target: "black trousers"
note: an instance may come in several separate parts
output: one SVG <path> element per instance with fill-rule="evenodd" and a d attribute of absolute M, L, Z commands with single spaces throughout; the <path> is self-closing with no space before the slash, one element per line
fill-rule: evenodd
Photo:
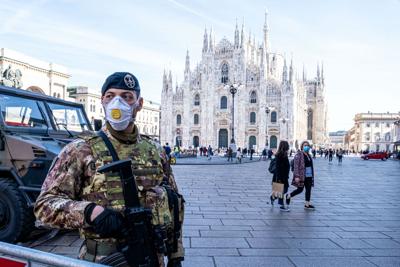
<path fill-rule="evenodd" d="M 310 177 L 306 177 L 304 183 L 304 187 L 299 187 L 295 190 L 291 192 L 290 196 L 291 198 L 301 193 L 305 187 L 305 199 L 306 201 L 310 201 L 311 195 L 312 182 L 312 178 Z"/>

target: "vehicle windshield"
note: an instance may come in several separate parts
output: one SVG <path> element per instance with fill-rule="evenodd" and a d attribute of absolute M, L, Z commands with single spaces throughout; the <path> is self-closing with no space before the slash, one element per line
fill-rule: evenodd
<path fill-rule="evenodd" d="M 78 107 L 71 106 L 51 103 L 47 103 L 52 113 L 53 118 L 55 122 L 57 129 L 61 131 L 70 131 L 81 132 L 85 130 L 89 130 L 89 127 L 81 109 Z"/>
<path fill-rule="evenodd" d="M 1 112 L 5 125 L 17 127 L 30 128 L 47 129 L 48 127 L 47 123 L 42 114 L 39 108 L 38 101 L 30 99 L 19 97 L 4 95 L 0 95 L 0 102 Z"/>

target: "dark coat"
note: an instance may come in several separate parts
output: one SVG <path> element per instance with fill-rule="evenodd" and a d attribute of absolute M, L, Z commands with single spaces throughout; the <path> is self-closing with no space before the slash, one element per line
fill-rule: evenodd
<path fill-rule="evenodd" d="M 275 158 L 276 162 L 276 170 L 273 176 L 273 181 L 276 182 L 282 183 L 288 186 L 288 182 L 289 176 L 290 166 L 289 162 L 288 157 L 277 157 Z"/>

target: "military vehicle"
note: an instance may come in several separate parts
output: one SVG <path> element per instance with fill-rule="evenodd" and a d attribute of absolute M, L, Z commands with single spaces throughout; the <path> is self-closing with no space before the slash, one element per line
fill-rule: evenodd
<path fill-rule="evenodd" d="M 24 90 L 0 86 L 0 212 L 0 241 L 14 243 L 23 239 L 33 230 L 35 219 L 32 210 L 34 203 L 40 192 L 41 187 L 53 160 L 65 145 L 75 139 L 77 135 L 85 131 L 93 131 L 82 105 L 52 97 Z"/>

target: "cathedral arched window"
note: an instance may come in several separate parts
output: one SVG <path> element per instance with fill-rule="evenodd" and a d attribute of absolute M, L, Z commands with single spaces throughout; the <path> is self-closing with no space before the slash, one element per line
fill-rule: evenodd
<path fill-rule="evenodd" d="M 276 123 L 277 121 L 277 113 L 278 112 L 274 111 L 272 112 L 271 113 L 271 123 Z"/>
<path fill-rule="evenodd" d="M 226 84 L 228 83 L 229 68 L 227 63 L 224 63 L 221 67 L 221 83 Z"/>
<path fill-rule="evenodd" d="M 199 124 L 199 115 L 198 114 L 194 114 L 194 123 L 195 125 Z"/>
<path fill-rule="evenodd" d="M 179 125 L 181 124 L 181 116 L 179 113 L 176 118 L 176 124 Z"/>
<path fill-rule="evenodd" d="M 220 109 L 227 109 L 227 98 L 226 96 L 222 96 L 220 102 Z"/>
<path fill-rule="evenodd" d="M 250 94 L 250 103 L 257 103 L 257 95 L 255 91 L 252 91 Z"/>
<path fill-rule="evenodd" d="M 194 104 L 195 106 L 199 106 L 200 104 L 200 98 L 199 94 L 196 94 L 194 98 Z"/>
<path fill-rule="evenodd" d="M 251 112 L 250 115 L 250 124 L 255 124 L 256 122 L 256 113 L 255 112 Z"/>
<path fill-rule="evenodd" d="M 391 137 L 390 133 L 388 131 L 385 135 L 385 141 L 390 141 Z"/>

